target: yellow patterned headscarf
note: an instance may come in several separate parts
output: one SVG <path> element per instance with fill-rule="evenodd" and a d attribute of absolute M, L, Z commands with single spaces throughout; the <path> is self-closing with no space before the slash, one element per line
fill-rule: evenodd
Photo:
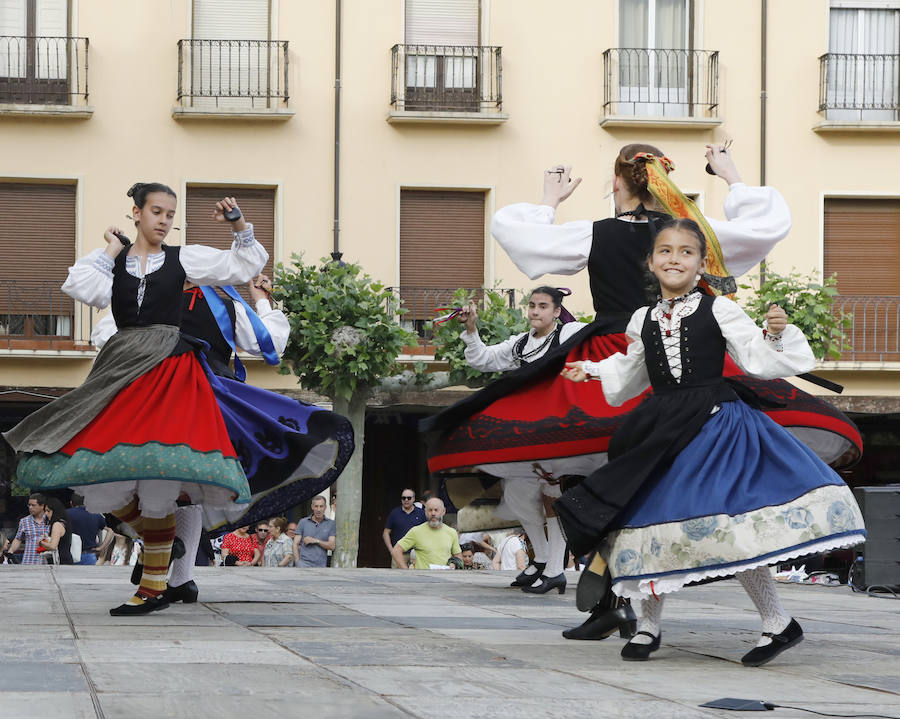
<path fill-rule="evenodd" d="M 727 270 L 721 248 L 715 233 L 694 202 L 682 193 L 678 187 L 669 179 L 668 173 L 674 170 L 674 165 L 666 156 L 658 157 L 649 153 L 641 152 L 634 156 L 645 160 L 648 180 L 648 190 L 664 212 L 674 217 L 691 219 L 698 224 L 707 241 L 707 254 L 706 273 L 701 280 L 701 284 L 705 283 L 715 294 L 733 295 L 737 289 L 736 282 Z"/>

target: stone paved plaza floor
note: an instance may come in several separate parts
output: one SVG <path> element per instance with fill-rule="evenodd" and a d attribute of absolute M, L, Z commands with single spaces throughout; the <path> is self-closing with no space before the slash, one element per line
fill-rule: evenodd
<path fill-rule="evenodd" d="M 411 572 L 384 570 L 213 568 L 197 570 L 201 601 L 138 618 L 111 618 L 107 610 L 129 596 L 128 567 L 18 567 L 0 566 L 0 718 L 31 719 L 186 717 L 193 719 L 343 717 L 562 717 L 678 718 L 744 716 L 697 706 L 718 697 L 750 698 L 837 714 L 880 714 L 900 718 L 900 602 L 852 594 L 847 587 L 780 585 L 782 600 L 806 630 L 806 641 L 763 668 L 744 668 L 739 660 L 757 639 L 758 616 L 736 581 L 688 589 L 669 598 L 664 616 L 662 648 L 646 663 L 624 663 L 618 655 L 623 641 L 616 636 L 600 643 L 564 641 L 559 632 L 585 617 L 574 609 L 574 574 L 565 595 L 530 596 L 508 586 L 511 572 Z M 770 717 L 813 716 L 793 709 L 775 709 Z"/>

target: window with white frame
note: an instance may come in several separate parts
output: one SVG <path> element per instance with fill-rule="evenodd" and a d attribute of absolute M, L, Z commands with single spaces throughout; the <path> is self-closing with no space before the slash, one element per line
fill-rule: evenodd
<path fill-rule="evenodd" d="M 831 0 L 829 20 L 829 48 L 824 60 L 825 89 L 824 108 L 829 120 L 894 121 L 900 119 L 900 21 L 900 1 Z"/>
<path fill-rule="evenodd" d="M 685 116 L 690 114 L 691 84 L 694 79 L 691 30 L 694 0 L 619 0 L 619 24 L 618 71 L 620 112 L 636 115 L 650 115 Z"/>

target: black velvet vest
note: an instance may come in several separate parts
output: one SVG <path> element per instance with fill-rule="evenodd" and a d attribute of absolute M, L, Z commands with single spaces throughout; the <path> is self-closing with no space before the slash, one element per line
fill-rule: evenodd
<path fill-rule="evenodd" d="M 210 350 L 207 354 L 207 358 L 211 367 L 216 374 L 223 374 L 229 377 L 233 376 L 229 368 L 233 351 L 225 339 L 205 297 L 199 292 L 199 288 L 183 291 L 181 329 L 184 334 L 204 340 L 210 345 Z M 235 327 L 236 323 L 234 304 L 230 298 L 222 298 L 232 326 Z"/>
<path fill-rule="evenodd" d="M 587 265 L 594 308 L 598 317 L 622 316 L 627 321 L 635 311 L 648 303 L 647 289 L 648 281 L 647 258 L 651 249 L 654 230 L 651 225 L 668 216 L 648 211 L 649 222 L 630 222 L 612 218 L 594 222 L 592 243 Z"/>
<path fill-rule="evenodd" d="M 180 247 L 170 247 L 163 244 L 162 249 L 166 256 L 163 265 L 157 270 L 147 275 L 141 280 L 129 274 L 126 269 L 127 252 L 123 250 L 115 259 L 113 271 L 112 309 L 117 326 L 121 328 L 159 324 L 179 326 L 181 319 L 182 296 L 185 272 L 180 263 Z M 138 289 L 142 281 L 145 285 L 142 305 L 138 308 L 137 299 Z"/>
<path fill-rule="evenodd" d="M 680 349 L 682 365 L 682 374 L 680 382 L 672 376 L 666 356 L 659 323 L 651 317 L 652 311 L 648 311 L 640 334 L 645 347 L 645 359 L 651 384 L 655 393 L 724 383 L 722 376 L 726 345 L 720 328 L 712 312 L 714 297 L 702 294 L 698 308 L 694 313 L 680 320 Z"/>

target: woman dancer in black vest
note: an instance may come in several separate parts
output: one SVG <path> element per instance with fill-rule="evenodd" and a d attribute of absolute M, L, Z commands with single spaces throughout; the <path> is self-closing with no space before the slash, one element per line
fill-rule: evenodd
<path fill-rule="evenodd" d="M 660 620 L 664 596 L 693 582 L 735 574 L 761 614 L 764 630 L 758 645 L 741 659 L 746 666 L 760 666 L 803 639 L 802 628 L 781 607 L 768 566 L 804 555 L 852 546 L 866 538 L 861 515 L 849 488 L 834 471 L 791 434 L 741 399 L 757 400 L 740 386 L 722 379 L 726 351 L 746 373 L 763 378 L 790 376 L 811 370 L 816 361 L 801 331 L 788 323 L 784 311 L 773 304 L 767 316 L 767 329 L 761 329 L 730 299 L 704 294 L 697 285 L 706 261 L 706 239 L 695 221 L 682 219 L 662 223 L 647 263 L 659 283 L 661 299 L 655 306 L 639 308 L 631 317 L 626 332 L 631 341 L 626 351 L 601 360 L 568 362 L 562 376 L 578 383 L 597 378 L 609 402 L 615 406 L 653 386 L 653 394 L 635 410 L 615 433 L 609 449 L 610 461 L 555 503 L 567 538 L 575 552 L 587 551 L 606 539 L 601 552 L 607 558 L 616 594 L 642 600 L 638 634 L 621 650 L 624 660 L 645 660 L 660 647 Z M 610 512 L 620 496 L 625 502 L 621 512 Z"/>
<path fill-rule="evenodd" d="M 261 271 L 269 255 L 254 238 L 252 228 L 241 216 L 232 222 L 234 241 L 229 252 L 198 245 L 171 248 L 163 242 L 171 229 L 176 209 L 175 191 L 159 183 L 137 183 L 126 193 L 134 199 L 135 243 L 131 244 L 121 229 L 110 226 L 104 234 L 106 248 L 94 251 L 72 266 L 63 290 L 77 300 L 100 309 L 111 303 L 119 330 L 101 351 L 83 385 L 32 414 L 4 435 L 21 456 L 17 472 L 23 486 L 46 489 L 78 487 L 90 512 L 111 513 L 130 525 L 144 541 L 144 567 L 138 590 L 127 602 L 109 611 L 114 615 L 143 614 L 167 607 L 165 576 L 174 541 L 176 500 L 183 491 L 195 502 L 218 506 L 250 500 L 249 488 L 206 375 L 194 351 L 198 346 L 179 334 L 183 285 L 186 279 L 199 284 L 243 284 Z M 217 203 L 212 216 L 221 223 L 237 205 L 232 197 Z"/>

